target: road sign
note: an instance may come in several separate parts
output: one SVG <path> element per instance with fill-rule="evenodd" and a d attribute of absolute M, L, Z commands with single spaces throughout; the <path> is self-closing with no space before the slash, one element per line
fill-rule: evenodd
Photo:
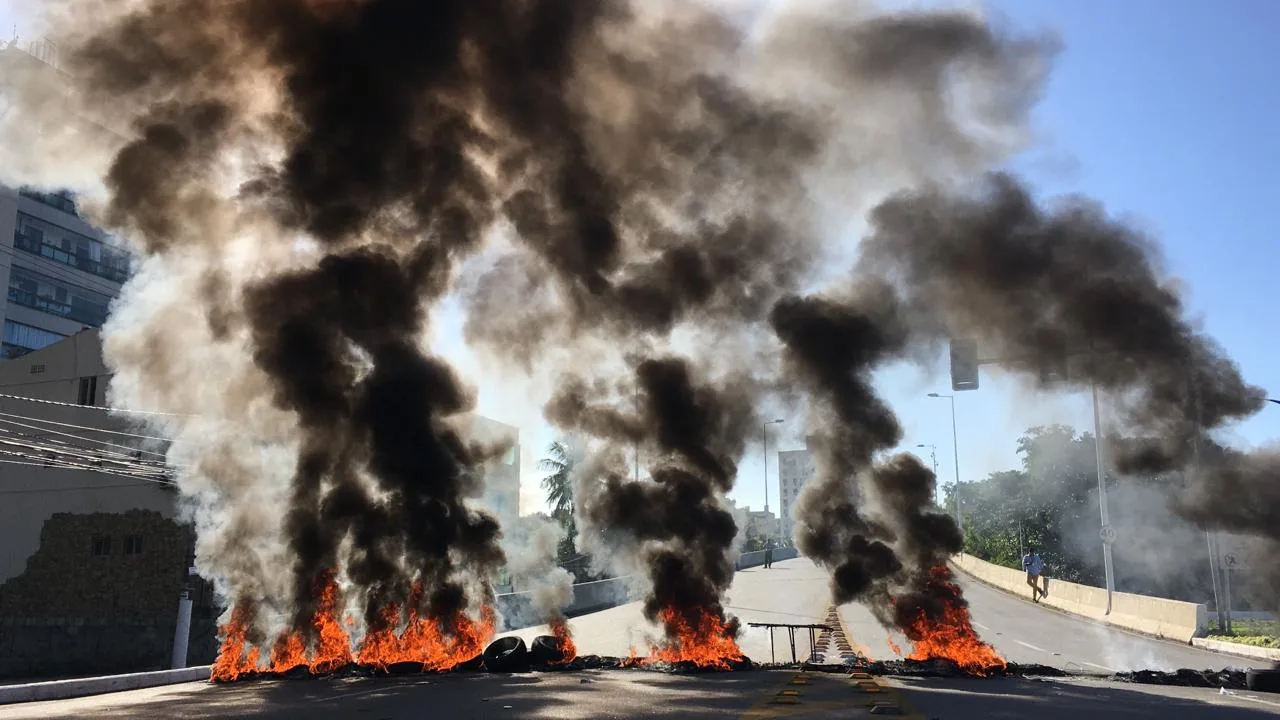
<path fill-rule="evenodd" d="M 1114 527 L 1108 525 L 1100 529 L 1100 537 L 1103 543 L 1109 544 L 1113 544 L 1118 536 Z"/>
<path fill-rule="evenodd" d="M 1220 567 L 1229 570 L 1247 570 L 1251 562 L 1253 538 L 1247 536 L 1228 533 L 1217 533 L 1217 545 Z"/>

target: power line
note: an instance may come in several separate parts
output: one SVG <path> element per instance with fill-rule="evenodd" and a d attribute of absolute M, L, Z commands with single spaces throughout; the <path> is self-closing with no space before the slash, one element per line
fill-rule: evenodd
<path fill-rule="evenodd" d="M 0 418 L 0 424 L 7 424 L 40 431 L 49 434 L 62 436 L 111 447 L 124 449 L 129 451 L 129 456 L 142 453 L 153 455 L 163 458 L 166 454 L 145 450 L 103 440 L 98 440 L 50 429 L 6 419 Z M 117 455 L 126 456 L 119 453 L 111 453 Z"/>
<path fill-rule="evenodd" d="M 61 422 L 10 413 L 0 412 L 0 417 L 7 417 L 59 426 L 88 431 L 115 435 L 133 438 L 163 442 L 172 442 L 169 438 L 142 435 L 120 431 Z"/>
<path fill-rule="evenodd" d="M 195 418 L 200 416 L 192 414 L 137 410 L 91 405 L 86 405 L 32 398 L 0 393 L 0 399 L 10 399 L 63 407 L 77 408 L 85 410 L 94 410 L 102 412 L 111 412 L 144 415 L 181 417 Z"/>
<path fill-rule="evenodd" d="M 158 478 L 153 475 L 139 473 L 117 472 L 54 458 L 44 458 L 26 453 L 17 452 L 0 449 L 0 455 L 20 458 L 27 462 L 3 461 L 13 464 L 19 464 L 45 467 L 51 469 L 71 469 L 97 473 L 130 479 L 136 479 L 167 486 L 177 486 L 173 480 Z"/>

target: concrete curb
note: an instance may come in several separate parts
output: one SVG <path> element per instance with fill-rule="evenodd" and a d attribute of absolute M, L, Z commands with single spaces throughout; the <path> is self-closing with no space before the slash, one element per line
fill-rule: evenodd
<path fill-rule="evenodd" d="M 1138 636 L 1182 646 L 1190 644 L 1181 640 L 1164 636 L 1110 621 L 1105 616 L 1100 618 L 1077 612 L 1060 606 L 1042 602 L 1037 606 L 1046 610 L 1067 616 L 1084 620 Z M 950 567 L 969 578 L 989 588 L 1008 596 L 1031 604 L 1023 593 L 1015 593 L 973 573 L 953 562 L 949 562 Z"/>
<path fill-rule="evenodd" d="M 207 681 L 211 673 L 211 666 L 198 666 L 184 669 L 125 674 L 99 677 L 19 684 L 0 687 L 0 705 L 25 702 L 67 699 L 92 695 L 198 681 Z"/>
<path fill-rule="evenodd" d="M 1280 661 L 1280 649 L 1256 647 L 1227 641 L 1223 641 L 1206 638 L 1193 638 L 1190 643 L 1196 647 L 1216 652 L 1250 658 L 1275 661 Z"/>

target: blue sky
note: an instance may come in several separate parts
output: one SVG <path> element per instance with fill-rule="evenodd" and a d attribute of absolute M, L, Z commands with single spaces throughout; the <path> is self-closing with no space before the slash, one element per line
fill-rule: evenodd
<path fill-rule="evenodd" d="M 1278 216 L 1266 206 L 1280 197 L 1280 83 L 1276 83 L 1274 29 L 1280 26 L 1280 3 L 1267 0 L 1070 0 L 996 0 L 984 4 L 1015 29 L 1058 32 L 1064 44 L 1035 120 L 1039 142 L 1014 164 L 1044 196 L 1081 192 L 1102 202 L 1112 214 L 1128 218 L 1157 238 L 1165 253 L 1169 272 L 1185 283 L 1187 300 L 1195 318 L 1239 363 L 1247 379 L 1280 395 L 1280 369 L 1275 362 L 1280 326 L 1272 312 L 1280 248 L 1271 236 Z M 1014 442 L 1032 424 L 1058 421 L 1089 428 L 1089 407 L 1082 396 L 1036 395 L 1016 386 L 1013 379 L 986 372 L 981 390 L 957 397 L 960 476 L 967 480 L 1015 465 Z M 906 450 L 920 443 L 937 444 L 940 476 L 947 482 L 953 477 L 950 412 L 946 401 L 927 399 L 928 391 L 949 391 L 944 365 L 934 378 L 909 369 L 884 372 L 880 389 L 902 417 Z M 1234 443 L 1249 448 L 1280 438 L 1280 406 L 1272 406 L 1225 434 Z M 741 464 L 736 499 L 757 509 L 763 501 L 763 470 L 758 439 Z M 788 423 L 771 429 L 769 468 L 773 506 L 777 497 L 776 450 L 798 447 L 799 418 L 787 418 Z M 544 428 L 524 427 L 526 500 L 534 500 L 537 479 L 530 465 L 551 434 Z M 30 17 L 19 17 L 14 0 L 0 0 L 0 37 L 8 38 L 15 22 L 21 31 L 30 27 Z"/>

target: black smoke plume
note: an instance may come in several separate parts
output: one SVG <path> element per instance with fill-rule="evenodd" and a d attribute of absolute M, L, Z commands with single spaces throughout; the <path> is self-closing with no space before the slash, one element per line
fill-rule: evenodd
<path fill-rule="evenodd" d="M 462 439 L 450 422 L 473 408 L 473 396 L 442 360 L 420 350 L 427 315 L 466 277 L 467 339 L 502 364 L 532 372 L 568 355 L 569 371 L 545 409 L 549 421 L 599 440 L 608 461 L 636 442 L 645 447 L 651 481 L 624 480 L 630 473 L 606 463 L 580 512 L 642 553 L 654 584 L 646 612 L 724 615 L 719 601 L 731 577 L 732 520 L 722 506 L 761 398 L 780 391 L 760 379 L 776 360 L 759 326 L 771 318 L 796 376 L 825 405 L 824 474 L 833 507 L 810 500 L 807 546 L 836 572 L 840 596 L 869 592 L 950 547 L 951 538 L 918 510 L 923 478 L 911 467 L 866 480 L 875 454 L 897 442 L 898 426 L 869 388 L 869 372 L 906 351 L 906 327 L 870 293 L 853 305 L 795 299 L 841 250 L 826 246 L 816 187 L 855 207 L 888 188 L 988 166 L 1011 151 L 1035 97 L 1050 48 L 1041 40 L 1006 37 L 975 15 L 957 12 L 878 14 L 790 9 L 756 37 L 730 15 L 693 4 L 563 0 L 150 0 L 111 10 L 88 0 L 66 0 L 68 8 L 113 14 L 87 32 L 73 20 L 71 71 L 87 95 L 135 124 L 105 177 L 110 225 L 137 236 L 155 268 L 196 267 L 183 290 L 204 313 L 207 332 L 169 328 L 157 311 L 143 328 L 114 327 L 118 376 L 154 397 L 187 396 L 185 372 L 143 373 L 144 357 L 174 358 L 178 368 L 203 352 L 247 350 L 256 370 L 235 382 L 237 411 L 248 415 L 264 389 L 296 425 L 297 463 L 281 525 L 293 574 L 287 605 L 296 627 L 306 617 L 316 578 L 339 566 L 375 619 L 378 606 L 420 596 L 426 611 L 442 617 L 487 599 L 489 574 L 502 561 L 494 519 L 466 507 L 491 450 Z M 638 411 L 623 411 L 609 383 L 581 380 L 603 347 L 613 349 L 639 340 L 655 358 L 632 365 L 644 401 Z M 209 563 L 236 569 L 237 594 L 274 586 L 255 547 L 223 538 Z M 253 526 L 252 502 L 224 490 L 254 486 L 249 472 L 219 486 L 237 527 Z M 863 493 L 880 496 L 882 515 L 865 513 Z M 499 257 L 478 269 L 465 263 L 496 247 Z M 139 289 L 128 310 L 154 301 Z M 182 345 L 187 333 L 209 346 Z"/>
<path fill-rule="evenodd" d="M 817 476 L 807 484 L 796 508 L 796 541 L 800 551 L 831 571 L 833 597 L 839 604 L 858 600 L 868 605 L 882 622 L 906 629 L 923 611 L 929 619 L 940 619 L 946 601 L 955 599 L 937 596 L 937 586 L 929 582 L 931 571 L 964 546 L 955 521 L 932 508 L 935 476 L 911 455 L 898 455 L 877 463 L 877 454 L 897 446 L 902 432 L 895 416 L 874 391 L 872 372 L 906 352 L 910 336 L 893 288 L 869 280 L 845 297 L 819 296 L 784 298 L 772 311 L 769 322 L 784 347 L 784 370 L 814 397 L 811 449 L 816 454 Z"/>
<path fill-rule="evenodd" d="M 181 252 L 184 245 L 222 242 L 190 231 L 219 196 L 214 177 L 239 143 L 252 138 L 277 151 L 260 155 L 236 199 L 243 217 L 268 218 L 280 242 L 297 232 L 317 242 L 325 256 L 316 265 L 248 283 L 241 299 L 211 303 L 210 324 L 218 337 L 232 334 L 223 305 L 239 302 L 256 364 L 269 377 L 276 405 L 297 414 L 299 454 L 283 528 L 293 559 L 292 625 L 306 630 L 318 579 L 339 566 L 365 600 L 365 617 L 376 624 L 383 606 L 421 597 L 421 611 L 444 621 L 489 598 L 488 580 L 502 562 L 497 521 L 466 506 L 465 499 L 479 494 L 479 469 L 492 453 L 462 439 L 447 422 L 472 409 L 473 399 L 447 365 L 419 350 L 425 309 L 445 292 L 456 260 L 471 252 L 502 201 L 475 156 L 502 142 L 509 159 L 536 148 L 554 202 L 574 212 L 561 243 L 575 244 L 585 274 L 614 256 L 607 227 L 595 219 L 609 202 L 586 159 L 565 95 L 576 38 L 609 8 L 606 3 L 271 0 L 267 2 L 159 2 L 142 5 L 97 31 L 76 50 L 78 77 L 124 100 L 151 101 L 107 175 L 110 222 L 138 233 L 151 253 Z M 277 106 L 257 116 L 245 83 L 276 92 Z"/>
<path fill-rule="evenodd" d="M 903 291 L 911 315 L 930 337 L 968 337 L 977 340 L 985 357 L 1003 360 L 1014 370 L 1036 374 L 1044 367 L 1065 367 L 1067 385 L 1087 388 L 1091 382 L 1105 392 L 1118 424 L 1109 447 L 1112 462 L 1121 473 L 1188 477 L 1192 496 L 1174 501 L 1184 516 L 1205 527 L 1253 533 L 1280 541 L 1280 517 L 1274 513 L 1268 479 L 1280 472 L 1274 454 L 1209 453 L 1212 431 L 1259 411 L 1266 400 L 1262 390 L 1243 381 L 1237 366 L 1214 341 L 1194 327 L 1175 285 L 1165 276 L 1155 244 L 1138 230 L 1108 217 L 1096 203 L 1076 198 L 1050 210 L 1040 207 L 1014 177 L 997 173 L 963 194 L 934 188 L 901 194 L 876 208 L 862 258 L 864 270 L 888 278 Z M 1212 499 L 1223 497 L 1256 499 L 1228 509 Z"/>
<path fill-rule="evenodd" d="M 902 290 L 908 311 L 919 329 L 935 338 L 966 337 L 976 340 L 985 357 L 1001 360 L 1014 369 L 1032 373 L 1069 362 L 1067 382 L 1086 386 L 1091 382 L 1110 394 L 1124 429 L 1157 439 L 1157 443 L 1125 444 L 1115 459 L 1121 471 L 1165 472 L 1187 466 L 1199 435 L 1260 410 L 1265 397 L 1260 389 L 1244 383 L 1238 368 L 1211 339 L 1192 327 L 1178 293 L 1162 273 L 1159 256 L 1151 240 L 1130 227 L 1109 218 L 1096 204 L 1078 198 L 1047 211 L 1010 175 L 995 174 L 962 194 L 936 188 L 904 193 L 881 204 L 872 214 L 873 230 L 863 246 L 863 271 L 888 279 Z"/>
<path fill-rule="evenodd" d="M 724 498 L 735 482 L 736 459 L 743 452 L 748 432 L 754 425 L 752 383 L 744 378 L 713 384 L 698 376 L 687 360 L 671 357 L 641 360 L 634 369 L 640 404 L 631 412 L 585 397 L 586 382 L 568 378 L 546 408 L 549 420 L 590 437 L 612 443 L 642 443 L 649 458 L 647 479 L 634 478 L 624 464 L 607 467 L 590 493 L 578 498 L 579 513 L 585 520 L 584 534 L 598 528 L 623 535 L 637 551 L 651 585 L 643 608 L 648 620 L 664 623 L 673 638 L 680 626 L 700 628 L 707 613 L 725 622 L 728 637 L 737 636 L 737 621 L 726 618 L 721 599 L 733 579 L 734 565 L 730 554 L 737 529 Z"/>

